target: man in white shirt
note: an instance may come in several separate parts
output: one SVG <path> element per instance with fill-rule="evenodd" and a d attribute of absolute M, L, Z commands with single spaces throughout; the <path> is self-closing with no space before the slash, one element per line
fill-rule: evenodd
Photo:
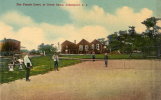
<path fill-rule="evenodd" d="M 24 58 L 24 62 L 26 69 L 26 81 L 30 81 L 29 77 L 30 75 L 30 70 L 32 66 L 32 64 L 28 56 L 28 53 Z"/>
<path fill-rule="evenodd" d="M 52 58 L 54 61 L 54 70 L 60 71 L 58 69 L 58 66 L 59 58 L 57 54 L 54 54 L 52 57 Z"/>

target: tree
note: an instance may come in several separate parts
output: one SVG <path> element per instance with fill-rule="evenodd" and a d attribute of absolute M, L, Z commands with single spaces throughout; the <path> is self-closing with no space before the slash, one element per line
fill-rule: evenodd
<path fill-rule="evenodd" d="M 51 45 L 49 44 L 45 44 L 43 43 L 38 46 L 38 51 L 42 53 L 46 52 L 44 53 L 46 54 L 51 54 L 57 51 L 57 49 Z"/>
<path fill-rule="evenodd" d="M 117 41 L 118 37 L 118 36 L 116 32 L 115 33 L 108 36 L 107 37 L 109 41 L 109 46 L 108 46 L 111 50 L 112 51 L 119 50 L 119 44 L 120 44 L 118 40 Z"/>
<path fill-rule="evenodd" d="M 161 27 L 157 26 L 157 21 L 161 19 L 153 17 L 152 17 L 150 18 L 149 18 L 142 22 L 142 24 L 144 24 L 147 28 L 147 30 L 141 34 L 138 34 L 135 30 L 135 26 L 129 26 L 129 30 L 127 31 L 123 31 L 121 30 L 112 34 L 107 37 L 109 41 L 109 47 L 110 47 L 112 51 L 118 50 L 122 53 L 126 53 L 130 54 L 130 57 L 134 51 L 144 52 L 145 51 L 145 47 L 152 46 L 161 46 L 161 33 L 159 33 L 159 29 L 161 29 Z"/>
<path fill-rule="evenodd" d="M 157 23 L 160 19 L 161 21 L 161 18 L 150 17 L 152 18 L 148 18 L 141 23 L 145 25 L 147 29 L 146 28 L 146 32 L 144 32 L 144 35 L 147 35 L 150 39 L 151 37 L 151 41 L 152 39 L 155 43 L 157 41 L 155 41 L 157 38 L 159 33 L 159 29 L 161 29 L 161 27 L 157 26 Z M 159 34 L 159 36 L 160 36 L 160 35 Z"/>
<path fill-rule="evenodd" d="M 141 23 L 144 24 L 146 27 L 147 28 L 145 32 L 143 32 L 144 38 L 144 44 L 145 42 L 144 47 L 145 47 L 144 51 L 144 54 L 149 55 L 151 54 L 149 53 L 155 52 L 157 55 L 157 51 L 158 52 L 160 52 L 159 48 L 161 47 L 161 33 L 159 31 L 161 28 L 161 27 L 157 26 L 157 23 L 160 19 L 161 21 L 161 18 L 160 18 L 150 17 L 152 18 L 148 18 Z M 156 56 L 160 56 L 160 53 L 158 53 L 158 55 Z"/>
<path fill-rule="evenodd" d="M 21 51 L 20 49 L 21 53 L 26 53 L 30 51 L 26 49 L 21 49 Z"/>
<path fill-rule="evenodd" d="M 35 54 L 39 54 L 39 51 L 34 49 L 30 51 L 30 54 L 35 55 Z"/>
<path fill-rule="evenodd" d="M 102 43 L 104 44 L 106 42 L 105 39 L 106 38 L 98 38 L 97 40 Z"/>
<path fill-rule="evenodd" d="M 135 26 L 130 26 L 128 31 L 124 30 L 126 31 L 119 30 L 121 31 L 115 32 L 115 33 L 110 35 L 107 37 L 109 40 L 109 47 L 111 47 L 112 51 L 117 50 L 118 50 L 122 53 L 126 53 L 130 54 L 130 57 L 134 51 L 141 51 L 141 49 L 142 45 L 143 45 L 141 41 L 142 41 L 142 36 L 141 34 L 137 34 L 135 30 Z"/>
<path fill-rule="evenodd" d="M 155 25 L 156 27 L 157 19 L 154 17 L 150 17 L 152 18 L 148 18 L 141 23 L 143 24 L 148 28 L 146 29 L 154 28 Z"/>
<path fill-rule="evenodd" d="M 128 30 L 130 35 L 132 36 L 136 34 L 135 27 L 136 26 L 129 26 L 129 30 Z"/>
<path fill-rule="evenodd" d="M 145 32 L 143 33 L 145 38 L 147 41 L 145 42 L 149 42 L 149 46 L 155 46 L 160 45 L 160 41 L 161 43 L 160 39 L 160 35 L 161 33 L 159 33 L 159 31 L 161 28 L 161 27 L 157 26 L 157 23 L 160 19 L 161 21 L 161 18 L 149 17 L 151 18 L 148 18 L 141 23 L 144 24 L 146 27 L 147 28 Z"/>

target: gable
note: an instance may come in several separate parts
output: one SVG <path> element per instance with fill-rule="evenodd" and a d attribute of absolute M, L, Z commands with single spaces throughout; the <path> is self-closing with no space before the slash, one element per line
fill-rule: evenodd
<path fill-rule="evenodd" d="M 87 40 L 83 39 L 76 45 L 89 45 L 90 44 Z"/>

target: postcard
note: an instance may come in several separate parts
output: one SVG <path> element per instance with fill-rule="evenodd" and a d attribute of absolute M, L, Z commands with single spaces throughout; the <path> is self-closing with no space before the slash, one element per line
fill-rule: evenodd
<path fill-rule="evenodd" d="M 161 100 L 161 21 L 161 0 L 0 0 L 0 100 Z"/>

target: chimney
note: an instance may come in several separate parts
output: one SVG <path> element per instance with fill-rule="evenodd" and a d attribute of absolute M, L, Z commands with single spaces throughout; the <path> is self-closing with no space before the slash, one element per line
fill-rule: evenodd
<path fill-rule="evenodd" d="M 76 40 L 74 40 L 75 45 L 76 44 Z"/>

